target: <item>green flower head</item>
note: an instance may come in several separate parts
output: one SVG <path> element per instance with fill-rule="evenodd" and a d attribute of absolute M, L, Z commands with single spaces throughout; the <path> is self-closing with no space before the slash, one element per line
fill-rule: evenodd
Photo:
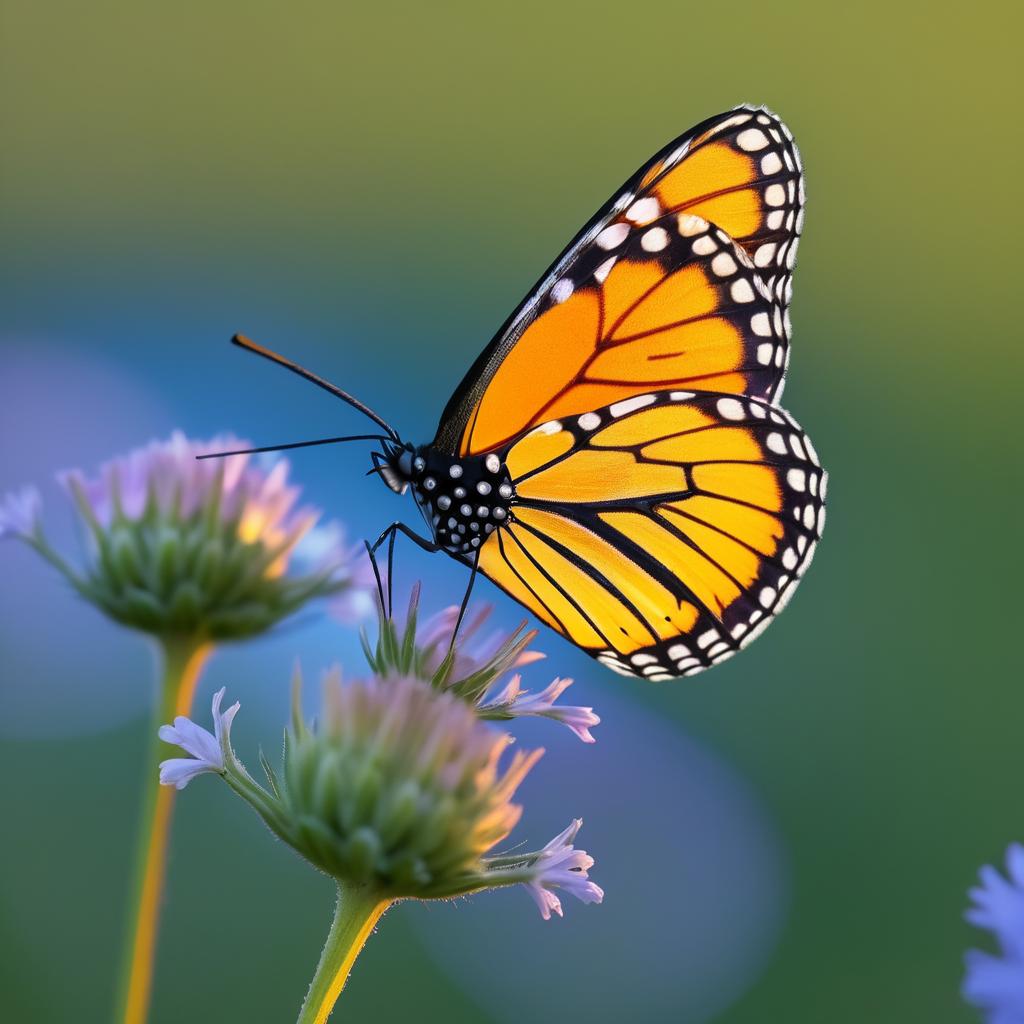
<path fill-rule="evenodd" d="M 181 635 L 212 642 L 240 639 L 261 633 L 315 598 L 355 589 L 367 591 L 370 576 L 362 561 L 342 546 L 337 526 L 315 527 L 320 514 L 311 508 L 296 508 L 300 489 L 288 484 L 288 463 L 281 459 L 267 469 L 245 454 L 217 460 L 198 460 L 199 455 L 247 446 L 227 435 L 204 442 L 191 441 L 178 431 L 168 440 L 154 443 L 107 463 L 92 479 L 77 470 L 60 475 L 86 531 L 87 553 L 82 569 L 74 569 L 51 548 L 42 533 L 33 491 L 9 497 L 0 510 L 0 531 L 20 536 L 56 565 L 80 593 L 115 621 L 159 636 Z"/>
<path fill-rule="evenodd" d="M 220 712 L 223 691 L 214 698 L 215 733 L 208 733 L 184 717 L 162 731 L 162 737 L 183 747 L 192 759 L 172 758 L 162 766 L 161 782 L 181 788 L 201 773 L 219 774 L 258 811 L 270 828 L 307 860 L 342 884 L 376 892 L 381 900 L 449 898 L 499 886 L 522 884 L 528 888 L 545 918 L 562 910 L 554 889 L 566 890 L 585 902 L 600 902 L 604 894 L 586 875 L 594 860 L 571 845 L 579 826 L 577 822 L 541 850 L 494 857 L 490 851 L 509 836 L 523 809 L 512 801 L 518 787 L 543 753 L 540 749 L 506 754 L 513 737 L 480 719 L 468 702 L 413 676 L 342 681 L 337 668 L 325 678 L 323 707 L 315 725 L 306 725 L 299 710 L 300 678 L 296 677 L 291 725 L 286 733 L 281 777 L 261 758 L 270 789 L 263 789 L 251 778 L 232 751 L 228 726 L 238 706 Z"/>

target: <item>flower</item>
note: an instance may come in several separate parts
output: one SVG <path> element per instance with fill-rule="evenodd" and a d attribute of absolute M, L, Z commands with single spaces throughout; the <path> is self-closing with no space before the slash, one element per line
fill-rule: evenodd
<path fill-rule="evenodd" d="M 74 469 L 60 475 L 86 528 L 89 543 L 85 568 L 79 572 L 64 562 L 36 528 L 30 543 L 68 578 L 78 591 L 117 622 L 160 636 L 185 636 L 204 641 L 235 640 L 262 632 L 315 598 L 370 586 L 356 577 L 353 553 L 341 544 L 341 528 L 329 523 L 320 541 L 303 554 L 297 553 L 319 519 L 318 510 L 298 506 L 299 488 L 288 484 L 288 462 L 279 459 L 268 470 L 247 455 L 205 460 L 196 456 L 246 447 L 246 443 L 228 435 L 193 442 L 177 431 L 167 440 L 153 443 L 104 464 L 95 478 Z M 7 504 L 0 525 L 24 535 L 37 513 L 38 501 L 25 495 Z"/>
<path fill-rule="evenodd" d="M 509 671 L 543 659 L 545 654 L 528 648 L 537 631 L 525 632 L 525 623 L 509 634 L 496 630 L 482 641 L 477 635 L 493 611 L 493 606 L 486 605 L 473 609 L 466 615 L 458 637 L 453 637 L 459 609 L 451 606 L 419 625 L 418 620 L 419 586 L 413 588 L 405 624 L 402 628 L 381 611 L 379 615 L 379 637 L 375 651 L 364 645 L 370 666 L 378 674 L 411 673 L 469 702 L 483 719 L 507 720 L 523 716 L 545 717 L 564 724 L 584 742 L 595 742 L 589 728 L 601 722 L 591 707 L 555 705 L 555 701 L 574 681 L 568 678 L 557 678 L 541 692 L 532 694 L 522 688 L 520 674 L 513 675 L 502 688 L 500 681 Z M 488 699 L 488 694 L 500 688 L 496 695 Z"/>
<path fill-rule="evenodd" d="M 490 851 L 507 837 L 520 819 L 522 807 L 512 801 L 519 786 L 543 754 L 542 749 L 518 750 L 506 756 L 513 737 L 480 719 L 468 702 L 415 676 L 357 679 L 343 683 L 337 667 L 325 677 L 323 707 L 314 727 L 304 723 L 299 708 L 300 677 L 296 675 L 291 726 L 286 733 L 281 779 L 262 757 L 270 791 L 257 785 L 231 751 L 229 725 L 238 705 L 220 714 L 221 691 L 214 699 L 215 736 L 182 717 L 160 730 L 160 737 L 184 747 L 194 757 L 163 762 L 160 782 L 181 787 L 198 774 L 216 771 L 253 806 L 272 830 L 312 864 L 344 886 L 357 886 L 387 901 L 406 898 L 445 899 L 512 884 L 525 884 L 547 918 L 562 907 L 553 889 L 564 889 L 586 902 L 599 902 L 604 894 L 586 875 L 594 860 L 571 845 L 581 823 L 579 819 L 538 852 L 491 856 Z"/>
<path fill-rule="evenodd" d="M 157 733 L 164 742 L 181 747 L 191 756 L 187 758 L 174 758 L 163 761 L 159 767 L 159 780 L 162 785 L 169 785 L 181 790 L 194 778 L 202 774 L 211 773 L 222 774 L 225 770 L 225 750 L 230 750 L 230 730 L 231 724 L 241 705 L 237 702 L 222 713 L 220 707 L 225 691 L 223 687 L 212 698 L 212 713 L 215 730 L 213 734 L 183 716 L 176 717 L 173 725 L 162 725 Z"/>
<path fill-rule="evenodd" d="M 536 716 L 549 718 L 565 725 L 585 743 L 596 742 L 589 728 L 598 724 L 600 720 L 591 707 L 555 705 L 555 701 L 574 681 L 570 678 L 557 678 L 541 692 L 533 695 L 521 688 L 521 677 L 517 673 L 496 697 L 477 706 L 482 717 L 495 718 L 512 718 L 522 716 Z"/>
<path fill-rule="evenodd" d="M 507 836 L 522 812 L 511 800 L 519 784 L 541 756 L 542 750 L 516 751 L 510 759 L 502 759 L 511 738 L 482 724 L 464 702 L 414 677 L 355 679 L 343 685 L 337 668 L 326 679 L 323 713 L 315 730 L 295 720 L 288 738 L 284 767 L 284 789 L 290 818 L 300 824 L 293 832 L 293 845 L 326 873 L 355 882 L 365 882 L 395 897 L 429 896 L 463 889 L 466 879 L 480 876 L 480 855 Z"/>
<path fill-rule="evenodd" d="M 964 915 L 970 923 L 993 932 L 1001 949 L 1002 957 L 971 949 L 965 957 L 966 972 L 961 992 L 968 1002 L 986 1011 L 989 1024 L 1018 1024 L 1024 1020 L 1024 846 L 1014 843 L 1009 846 L 1006 856 L 1007 878 L 995 868 L 986 864 L 979 872 L 981 885 L 970 890 L 969 894 L 974 904 Z"/>
<path fill-rule="evenodd" d="M 39 493 L 34 487 L 24 487 L 19 490 L 5 495 L 0 502 L 0 538 L 8 536 L 17 536 L 28 540 L 37 531 L 41 501 Z"/>
<path fill-rule="evenodd" d="M 584 903 L 602 903 L 604 891 L 588 878 L 588 872 L 595 862 L 585 851 L 574 849 L 572 843 L 582 825 L 582 819 L 574 819 L 568 828 L 553 839 L 541 850 L 532 863 L 533 878 L 523 883 L 535 901 L 544 920 L 549 920 L 552 912 L 563 915 L 560 899 L 553 890 L 557 888 L 563 889 Z"/>

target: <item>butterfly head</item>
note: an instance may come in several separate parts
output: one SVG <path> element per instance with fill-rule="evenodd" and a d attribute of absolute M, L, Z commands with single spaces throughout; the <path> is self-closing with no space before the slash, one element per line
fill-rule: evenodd
<path fill-rule="evenodd" d="M 371 453 L 374 464 L 374 470 L 393 492 L 400 495 L 405 493 L 414 477 L 414 467 L 415 451 L 411 445 L 384 441 L 382 445 L 384 451 Z"/>

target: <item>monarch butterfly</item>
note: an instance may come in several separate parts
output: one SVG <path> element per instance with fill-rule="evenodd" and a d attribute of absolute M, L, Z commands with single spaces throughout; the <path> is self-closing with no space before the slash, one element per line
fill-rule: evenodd
<path fill-rule="evenodd" d="M 806 434 L 778 404 L 789 356 L 791 274 L 803 221 L 804 189 L 800 159 L 789 129 L 767 109 L 741 106 L 700 123 L 653 157 L 588 222 L 496 334 L 450 398 L 430 444 L 408 445 L 381 417 L 341 389 L 240 335 L 232 341 L 298 373 L 356 407 L 384 430 L 383 434 L 302 442 L 282 448 L 369 438 L 380 442 L 373 468 L 396 494 L 410 489 L 430 531 L 424 538 L 397 521 L 382 532 L 371 551 L 403 533 L 431 552 L 441 550 L 470 567 L 486 576 L 549 625 L 615 672 L 660 680 L 692 675 L 733 655 L 761 633 L 789 600 L 811 560 L 824 524 L 827 477 Z"/>

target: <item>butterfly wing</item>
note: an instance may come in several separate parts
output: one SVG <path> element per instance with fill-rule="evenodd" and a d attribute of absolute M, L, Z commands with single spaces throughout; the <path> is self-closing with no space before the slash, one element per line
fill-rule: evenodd
<path fill-rule="evenodd" d="M 786 365 L 790 276 L 802 219 L 803 189 L 799 158 L 790 134 L 780 120 L 763 109 L 742 107 L 706 121 L 669 145 L 636 173 L 589 222 L 504 325 L 467 374 L 442 415 L 434 445 L 447 453 L 469 455 L 495 449 L 523 430 L 556 416 L 579 413 L 661 387 L 697 388 L 775 399 L 780 392 Z"/>
<path fill-rule="evenodd" d="M 614 670 L 657 680 L 692 674 L 729 657 L 759 635 L 786 604 L 810 562 L 823 527 L 826 478 L 809 439 L 787 413 L 759 399 L 728 394 L 662 391 L 629 398 L 598 410 L 549 422 L 526 432 L 501 450 L 517 492 L 509 520 L 481 546 L 478 569 L 563 635 Z"/>

